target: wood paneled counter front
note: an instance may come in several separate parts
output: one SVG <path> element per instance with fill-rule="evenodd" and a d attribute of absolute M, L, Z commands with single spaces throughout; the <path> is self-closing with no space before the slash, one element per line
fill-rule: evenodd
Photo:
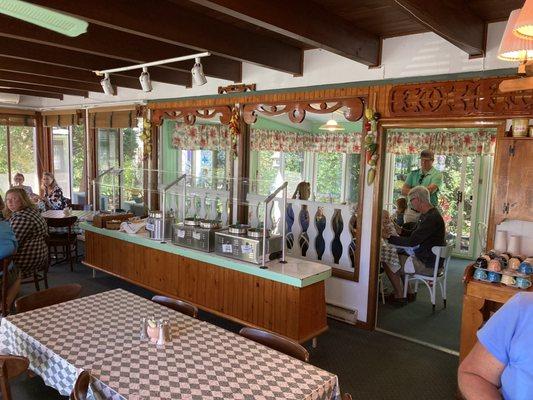
<path fill-rule="evenodd" d="M 324 280 L 331 276 L 331 268 L 321 264 L 288 257 L 286 265 L 274 260 L 268 263 L 268 269 L 262 269 L 255 265 L 166 243 L 151 240 L 142 235 L 132 235 L 121 232 L 97 228 L 88 223 L 80 223 L 85 232 L 86 247 L 84 264 L 118 277 L 158 293 L 192 302 L 202 309 L 246 325 L 257 326 L 303 342 L 315 337 L 327 329 Z"/>

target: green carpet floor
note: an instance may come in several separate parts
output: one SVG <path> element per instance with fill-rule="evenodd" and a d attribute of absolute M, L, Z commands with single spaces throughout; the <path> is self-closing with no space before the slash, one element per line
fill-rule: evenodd
<path fill-rule="evenodd" d="M 453 399 L 456 392 L 456 371 L 458 364 L 457 357 L 381 333 L 364 331 L 347 324 L 333 320 L 328 320 L 329 330 L 318 338 L 318 348 L 314 349 L 309 346 L 312 364 L 338 375 L 342 393 L 350 392 L 355 399 L 388 399 L 392 400 L 405 399 Z M 72 274 L 67 267 L 62 265 L 53 267 L 49 273 L 50 286 L 76 282 L 83 286 L 82 296 L 88 295 L 120 287 L 145 297 L 151 297 L 151 293 L 114 277 L 98 272 L 94 280 L 90 269 L 78 264 Z M 24 376 L 12 383 L 13 398 L 17 400 L 36 399 L 42 400 L 63 398 L 54 390 L 45 386 L 39 376 L 31 379 Z M 239 325 L 206 313 L 200 312 L 200 318 L 235 332 L 241 329 Z M 22 294 L 30 293 L 34 290 L 32 285 L 24 285 Z M 431 311 L 424 307 L 426 318 Z"/>
<path fill-rule="evenodd" d="M 398 307 L 387 304 L 383 305 L 380 298 L 378 309 L 378 321 L 377 326 L 382 329 L 453 350 L 458 351 L 459 347 L 463 289 L 462 279 L 465 267 L 472 261 L 460 259 L 450 259 L 447 283 L 447 306 L 444 310 L 439 288 L 436 300 L 436 310 L 433 314 L 428 288 L 423 284 L 419 284 L 417 300 L 402 307 Z"/>

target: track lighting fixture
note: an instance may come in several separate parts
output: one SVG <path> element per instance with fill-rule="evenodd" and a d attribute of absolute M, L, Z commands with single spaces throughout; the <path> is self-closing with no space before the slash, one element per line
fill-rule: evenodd
<path fill-rule="evenodd" d="M 100 82 L 105 94 L 110 95 L 115 95 L 113 87 L 111 83 L 109 73 L 105 73 L 104 76 L 104 77 Z"/>
<path fill-rule="evenodd" d="M 207 80 L 203 72 L 203 68 L 201 63 L 201 59 L 198 57 L 195 58 L 195 63 L 191 71 L 192 77 L 192 81 L 194 86 L 201 86 L 207 83 Z"/>
<path fill-rule="evenodd" d="M 203 72 L 203 68 L 201 62 L 201 58 L 209 56 L 210 52 L 204 52 L 190 55 L 161 60 L 152 62 L 129 66 L 103 70 L 98 70 L 92 71 L 99 76 L 104 76 L 104 79 L 101 80 L 101 84 L 106 94 L 114 94 L 113 88 L 110 82 L 109 74 L 112 73 L 132 70 L 142 68 L 143 70 L 139 78 L 141 85 L 143 91 L 148 92 L 152 91 L 152 86 L 150 76 L 147 69 L 148 67 L 183 61 L 195 58 L 195 63 L 191 71 L 193 84 L 195 86 L 200 86 L 206 84 L 207 80 Z"/>
<path fill-rule="evenodd" d="M 146 92 L 151 92 L 152 90 L 152 86 L 149 73 L 147 67 L 143 67 L 143 70 L 139 78 L 140 83 L 143 91 Z"/>

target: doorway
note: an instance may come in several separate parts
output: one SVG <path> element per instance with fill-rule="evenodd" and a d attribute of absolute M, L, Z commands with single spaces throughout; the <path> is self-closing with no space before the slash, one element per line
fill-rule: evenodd
<path fill-rule="evenodd" d="M 459 349 L 460 323 L 463 291 L 462 280 L 464 269 L 481 251 L 481 240 L 477 226 L 486 222 L 488 215 L 493 154 L 494 150 L 494 140 L 500 123 L 494 123 L 491 127 L 481 126 L 447 127 L 421 126 L 414 128 L 392 127 L 384 129 L 385 157 L 381 208 L 391 214 L 395 212 L 395 202 L 402 194 L 402 188 L 409 173 L 413 170 L 420 168 L 420 151 L 429 149 L 434 152 L 433 167 L 442 174 L 442 182 L 437 193 L 439 210 L 445 222 L 447 243 L 454 245 L 447 276 L 447 307 L 444 308 L 440 289 L 436 297 L 436 309 L 433 313 L 429 292 L 425 285 L 420 284 L 415 299 L 412 295 L 406 304 L 396 304 L 382 299 L 389 293 L 393 294 L 394 290 L 385 273 L 379 275 L 377 329 L 456 354 Z M 386 258 L 380 260 L 381 267 Z"/>

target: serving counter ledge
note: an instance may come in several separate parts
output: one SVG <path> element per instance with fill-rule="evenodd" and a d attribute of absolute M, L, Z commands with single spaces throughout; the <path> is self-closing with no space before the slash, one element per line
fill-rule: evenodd
<path fill-rule="evenodd" d="M 122 232 L 98 228 L 84 222 L 79 225 L 85 231 L 86 247 L 84 264 L 118 277 L 158 293 L 192 302 L 202 309 L 246 325 L 259 327 L 276 332 L 302 342 L 315 337 L 327 329 L 324 280 L 331 276 L 331 268 L 323 264 L 287 257 L 287 263 L 283 264 L 278 260 L 267 262 L 267 270 L 256 265 L 167 243 L 152 240 L 141 234 L 133 235 Z"/>

